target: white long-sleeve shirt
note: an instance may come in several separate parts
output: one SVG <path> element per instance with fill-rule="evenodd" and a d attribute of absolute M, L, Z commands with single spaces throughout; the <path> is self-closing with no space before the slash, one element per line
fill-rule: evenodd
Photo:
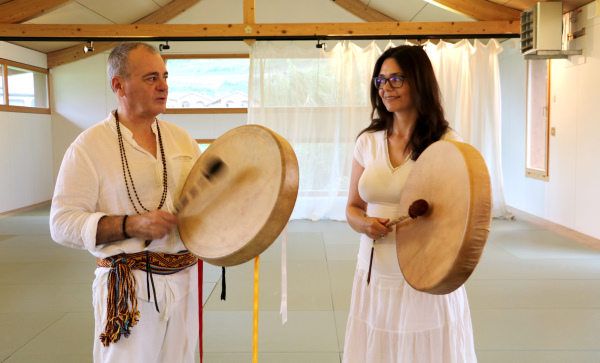
<path fill-rule="evenodd" d="M 103 258 L 121 253 L 133 253 L 145 250 L 145 241 L 140 238 L 133 238 L 96 246 L 96 236 L 98 221 L 105 215 L 135 215 L 136 212 L 128 196 L 125 184 L 114 115 L 111 113 L 108 118 L 85 131 L 74 141 L 65 154 L 57 180 L 50 215 L 50 227 L 52 239 L 65 246 L 89 250 L 95 256 Z M 179 127 L 158 119 L 152 125 L 152 129 L 157 136 L 156 122 L 159 123 L 166 159 L 168 179 L 168 194 L 162 210 L 173 211 L 187 177 L 200 154 L 200 150 L 195 140 Z M 132 137 L 132 132 L 120 124 L 127 159 L 137 194 L 145 207 L 150 211 L 157 210 L 163 191 L 163 164 L 157 137 L 157 156 L 155 157 L 138 145 Z M 179 236 L 178 230 L 176 227 L 168 237 L 154 241 L 147 249 L 154 252 L 173 253 L 186 249 Z M 140 213 L 145 213 L 137 203 L 133 188 L 129 184 L 130 193 Z"/>

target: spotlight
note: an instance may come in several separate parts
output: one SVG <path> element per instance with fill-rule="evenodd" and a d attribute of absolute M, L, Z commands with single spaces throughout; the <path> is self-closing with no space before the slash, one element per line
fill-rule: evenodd
<path fill-rule="evenodd" d="M 323 49 L 325 51 L 327 50 L 327 46 L 326 43 L 320 43 L 320 40 L 318 40 L 316 46 L 316 48 Z"/>
<path fill-rule="evenodd" d="M 87 45 L 85 46 L 84 47 L 84 53 L 93 52 L 94 50 L 93 46 L 93 42 L 92 41 L 88 41 Z"/>
<path fill-rule="evenodd" d="M 167 40 L 164 45 L 162 44 L 159 45 L 159 51 L 168 50 L 170 49 L 170 45 L 169 47 L 168 42 Z"/>

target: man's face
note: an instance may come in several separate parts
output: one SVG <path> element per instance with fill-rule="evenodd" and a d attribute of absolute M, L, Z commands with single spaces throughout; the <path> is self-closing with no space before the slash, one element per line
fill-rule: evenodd
<path fill-rule="evenodd" d="M 165 111 L 167 101 L 168 91 L 167 79 L 168 73 L 164 62 L 160 55 L 150 52 L 142 48 L 138 48 L 130 52 L 129 57 L 129 66 L 130 74 L 128 78 L 122 81 L 122 94 L 119 94 L 124 102 L 124 106 L 134 115 L 139 117 L 152 118 Z"/>

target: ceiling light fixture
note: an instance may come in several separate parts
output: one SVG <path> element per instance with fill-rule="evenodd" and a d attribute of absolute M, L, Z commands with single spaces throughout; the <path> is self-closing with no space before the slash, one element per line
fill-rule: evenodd
<path fill-rule="evenodd" d="M 159 47 L 159 51 L 168 50 L 170 49 L 170 46 L 168 45 L 168 41 L 165 41 L 166 44 L 160 44 Z"/>
<path fill-rule="evenodd" d="M 88 41 L 87 45 L 85 45 L 83 49 L 84 49 L 84 53 L 93 52 L 94 50 L 93 46 L 93 42 L 92 41 Z"/>
<path fill-rule="evenodd" d="M 316 48 L 323 49 L 325 51 L 327 50 L 327 46 L 326 43 L 320 43 L 320 40 L 317 40 Z"/>

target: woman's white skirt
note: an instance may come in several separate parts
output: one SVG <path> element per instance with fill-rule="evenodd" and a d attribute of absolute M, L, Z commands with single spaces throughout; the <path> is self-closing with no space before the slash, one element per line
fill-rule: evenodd
<path fill-rule="evenodd" d="M 372 363 L 451 363 L 476 362 L 473 337 L 473 331 L 468 302 L 464 286 L 447 295 L 434 295 L 416 291 L 401 277 L 382 276 L 372 272 L 370 284 L 367 285 L 367 271 L 357 264 L 353 287 L 350 311 L 346 330 L 343 363 Z"/>

